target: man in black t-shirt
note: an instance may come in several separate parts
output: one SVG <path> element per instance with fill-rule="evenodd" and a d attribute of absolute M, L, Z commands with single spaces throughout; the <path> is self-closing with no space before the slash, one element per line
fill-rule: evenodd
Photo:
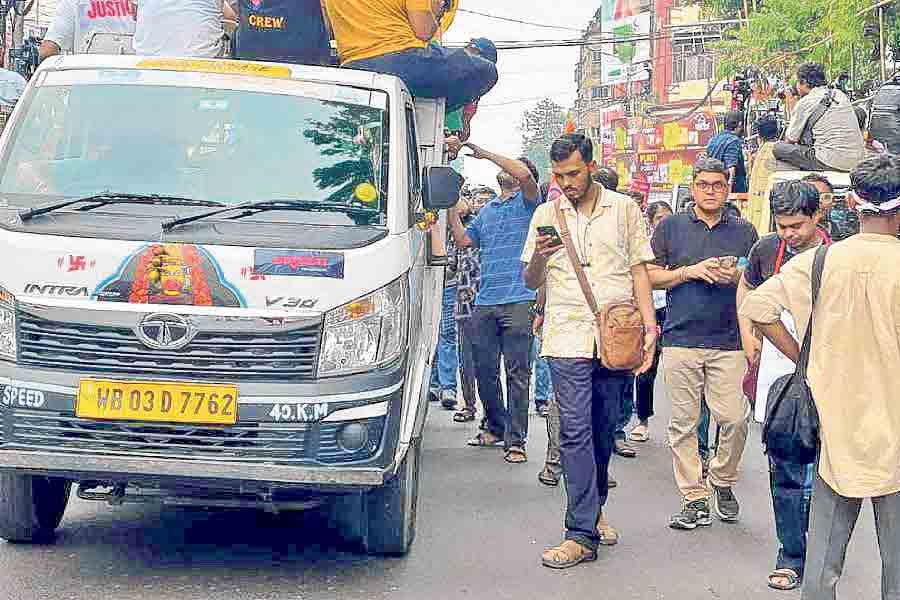
<path fill-rule="evenodd" d="M 746 256 L 759 237 L 751 224 L 730 214 L 724 209 L 729 187 L 728 171 L 722 161 L 705 159 L 695 163 L 692 195 L 696 205 L 688 212 L 674 215 L 661 222 L 654 232 L 651 243 L 657 264 L 648 271 L 654 288 L 668 290 L 668 312 L 662 339 L 662 357 L 663 373 L 672 404 L 672 415 L 668 430 L 676 482 L 682 497 L 682 510 L 669 521 L 672 528 L 686 530 L 711 525 L 709 499 L 713 497 L 716 514 L 724 522 L 736 522 L 739 516 L 739 504 L 733 493 L 748 432 L 749 405 L 742 392 L 741 381 L 746 369 L 737 322 L 736 289 L 739 279 L 738 260 Z M 704 480 L 697 439 L 701 408 L 701 389 L 721 431 L 718 450 L 710 465 L 708 482 Z"/>
<path fill-rule="evenodd" d="M 744 297 L 780 271 L 786 262 L 801 253 L 816 247 L 828 239 L 820 224 L 822 217 L 818 189 L 810 182 L 792 181 L 777 183 L 770 193 L 770 203 L 776 226 L 776 233 L 766 235 L 755 244 L 749 255 L 749 265 L 739 284 L 737 295 L 738 307 L 743 301 Z M 775 570 L 768 577 L 768 585 L 774 589 L 787 590 L 796 588 L 802 579 L 805 564 L 806 540 L 809 518 L 809 506 L 814 476 L 813 463 L 783 461 L 769 454 L 771 492 L 773 497 L 776 531 L 780 544 Z M 744 350 L 751 367 L 759 366 L 761 343 L 748 319 L 739 316 L 739 321 Z M 757 398 L 755 402 L 766 402 L 766 398 Z"/>

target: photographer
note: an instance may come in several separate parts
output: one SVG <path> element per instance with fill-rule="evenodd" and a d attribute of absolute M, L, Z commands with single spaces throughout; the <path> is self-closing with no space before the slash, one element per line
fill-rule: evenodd
<path fill-rule="evenodd" d="M 864 142 L 853 107 L 848 97 L 840 90 L 828 88 L 824 67 L 814 63 L 807 63 L 800 66 L 797 73 L 797 90 L 801 98 L 796 104 L 786 135 L 786 141 L 777 143 L 774 148 L 774 157 L 801 170 L 812 171 L 831 170 L 849 172 L 864 156 Z"/>

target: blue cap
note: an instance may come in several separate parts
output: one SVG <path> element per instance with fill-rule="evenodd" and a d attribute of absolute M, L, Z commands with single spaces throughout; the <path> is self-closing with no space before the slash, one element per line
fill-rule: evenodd
<path fill-rule="evenodd" d="M 490 39 L 481 37 L 470 40 L 470 45 L 475 47 L 480 53 L 481 57 L 493 63 L 496 63 L 498 59 L 497 49 L 495 45 Z"/>

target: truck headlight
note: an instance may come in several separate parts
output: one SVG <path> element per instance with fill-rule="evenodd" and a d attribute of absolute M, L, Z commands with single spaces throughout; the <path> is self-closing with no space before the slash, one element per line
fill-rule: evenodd
<path fill-rule="evenodd" d="M 3 359 L 15 361 L 17 356 L 17 333 L 16 318 L 15 299 L 13 295 L 0 286 L 0 359 Z"/>
<path fill-rule="evenodd" d="M 324 377 L 363 371 L 391 362 L 401 355 L 406 343 L 408 314 L 407 280 L 405 276 L 368 295 L 326 313 L 322 345 L 319 358 L 318 375 Z"/>

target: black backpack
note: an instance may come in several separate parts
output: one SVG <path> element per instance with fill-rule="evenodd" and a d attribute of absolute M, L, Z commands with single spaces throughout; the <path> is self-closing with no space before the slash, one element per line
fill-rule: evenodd
<path fill-rule="evenodd" d="M 888 152 L 895 153 L 900 152 L 900 79 L 895 78 L 881 86 L 876 92 L 872 100 L 871 110 L 868 129 L 870 137 L 880 142 L 886 146 Z"/>
<path fill-rule="evenodd" d="M 234 41 L 234 57 L 238 59 L 269 61 L 312 65 L 331 66 L 337 63 L 331 52 L 330 35 L 323 14 L 320 0 L 239 0 L 239 22 Z"/>

